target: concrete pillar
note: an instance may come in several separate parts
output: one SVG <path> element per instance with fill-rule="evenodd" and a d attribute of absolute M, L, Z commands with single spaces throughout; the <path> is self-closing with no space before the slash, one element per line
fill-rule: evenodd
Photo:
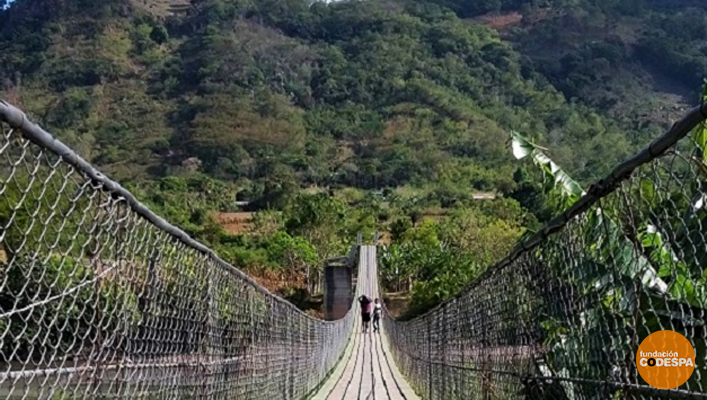
<path fill-rule="evenodd" d="M 344 317 L 349 310 L 353 299 L 352 268 L 348 266 L 339 264 L 330 264 L 325 267 L 324 272 L 324 320 L 336 320 Z"/>

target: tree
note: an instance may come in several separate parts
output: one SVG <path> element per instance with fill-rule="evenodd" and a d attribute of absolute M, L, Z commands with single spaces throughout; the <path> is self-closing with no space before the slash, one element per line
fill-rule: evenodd
<path fill-rule="evenodd" d="M 398 218 L 392 223 L 390 227 L 391 237 L 394 241 L 401 239 L 406 232 L 414 226 L 409 218 Z"/>
<path fill-rule="evenodd" d="M 510 197 L 519 202 L 522 207 L 535 215 L 539 222 L 546 222 L 553 216 L 551 210 L 546 206 L 547 200 L 538 181 L 533 180 L 527 170 L 524 166 L 519 166 L 514 175 L 514 180 L 518 186 L 510 193 Z"/>
<path fill-rule="evenodd" d="M 313 195 L 307 194 L 301 194 L 294 198 L 285 211 L 285 230 L 292 235 L 300 235 L 305 238 L 317 249 L 317 271 L 320 275 L 325 260 L 341 254 L 345 254 L 346 250 L 344 243 L 346 236 L 350 237 L 356 233 L 345 231 L 345 206 L 342 202 L 323 193 Z"/>
<path fill-rule="evenodd" d="M 266 247 L 268 253 L 269 259 L 281 268 L 292 270 L 299 274 L 303 274 L 306 278 L 307 288 L 311 294 L 313 291 L 310 271 L 312 266 L 316 266 L 318 260 L 316 248 L 304 238 L 297 236 L 293 237 L 285 232 L 279 231 L 267 240 Z"/>
<path fill-rule="evenodd" d="M 155 25 L 152 29 L 150 33 L 150 37 L 155 43 L 159 44 L 163 44 L 169 40 L 169 35 L 166 28 L 162 25 Z"/>

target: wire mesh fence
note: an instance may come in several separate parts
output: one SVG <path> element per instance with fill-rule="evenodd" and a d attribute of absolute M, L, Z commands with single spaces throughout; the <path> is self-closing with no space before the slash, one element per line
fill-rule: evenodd
<path fill-rule="evenodd" d="M 425 399 L 608 399 L 707 398 L 707 268 L 707 208 L 707 136 L 687 134 L 705 118 L 705 106 L 693 111 L 647 149 L 621 165 L 607 178 L 591 188 L 586 196 L 456 296 L 418 318 L 403 322 L 384 317 L 384 332 L 388 335 L 394 359 L 415 390 Z M 658 390 L 646 384 L 637 372 L 636 355 L 639 345 L 650 333 L 669 329 L 683 334 L 695 348 L 695 370 L 685 384 L 673 390 Z"/>
<path fill-rule="evenodd" d="M 326 322 L 307 316 L 288 303 L 276 297 L 185 234 L 150 212 L 117 184 L 107 179 L 44 131 L 27 121 L 18 110 L 0 101 L 0 399 L 136 398 L 153 399 L 205 398 L 214 399 L 302 399 L 318 387 L 337 363 L 350 335 L 354 315 L 350 312 L 343 320 Z"/>

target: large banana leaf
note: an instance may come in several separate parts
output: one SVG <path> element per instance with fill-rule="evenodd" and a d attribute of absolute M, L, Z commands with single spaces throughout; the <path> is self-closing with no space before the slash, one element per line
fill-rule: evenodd
<path fill-rule="evenodd" d="M 644 284 L 661 292 L 667 292 L 668 285 L 659 278 L 656 270 L 644 255 L 642 249 L 637 248 L 635 244 L 626 237 L 619 225 L 607 213 L 602 206 L 577 217 L 582 219 L 581 225 L 590 227 L 585 232 L 584 242 L 586 247 L 593 250 L 603 263 L 612 263 L 624 275 L 632 277 L 640 276 Z M 512 130 L 511 135 L 513 154 L 518 160 L 530 156 L 534 164 L 540 168 L 543 173 L 546 194 L 551 197 L 559 198 L 557 202 L 567 208 L 573 204 L 586 193 L 578 182 L 571 178 L 560 166 L 555 163 L 536 145 L 526 138 Z M 599 289 L 610 282 L 608 274 L 598 281 Z"/>
<path fill-rule="evenodd" d="M 632 336 L 632 317 L 637 310 L 636 283 L 640 282 L 641 290 L 664 294 L 668 293 L 668 285 L 660 278 L 654 265 L 645 254 L 642 243 L 630 240 L 623 231 L 620 218 L 603 204 L 576 217 L 565 229 L 562 240 L 556 236 L 534 250 L 535 258 L 547 268 L 552 280 L 559 280 L 565 288 L 558 292 L 553 291 L 543 303 L 549 304 L 541 316 L 547 336 L 545 343 L 551 349 L 547 354 L 547 365 L 556 377 L 579 377 L 595 380 L 613 380 L 612 374 L 626 369 L 625 355 L 630 354 L 637 345 L 624 338 Z M 580 184 L 549 158 L 540 147 L 516 132 L 511 132 L 512 151 L 517 159 L 529 158 L 543 173 L 544 191 L 560 211 L 570 206 L 586 194 Z M 562 385 L 568 399 L 582 398 L 582 394 L 596 389 L 563 381 Z M 654 229 L 645 229 L 642 241 L 652 240 L 657 242 L 661 235 Z M 571 310 L 563 310 L 551 305 L 563 300 L 568 303 L 580 303 Z M 667 252 L 669 258 L 673 254 L 660 242 L 658 248 Z M 604 368 L 592 368 L 601 364 Z M 542 287 L 538 292 L 547 292 Z"/>

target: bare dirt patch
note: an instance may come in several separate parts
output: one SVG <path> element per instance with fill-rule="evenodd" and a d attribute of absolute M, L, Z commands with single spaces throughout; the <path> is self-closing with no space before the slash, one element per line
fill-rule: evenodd
<path fill-rule="evenodd" d="M 251 272 L 249 275 L 259 284 L 275 294 L 290 302 L 309 315 L 316 318 L 324 319 L 323 306 L 323 299 L 322 295 L 310 295 L 306 288 L 306 283 L 303 275 L 288 271 L 261 270 L 263 271 Z"/>
<path fill-rule="evenodd" d="M 214 219 L 228 234 L 239 234 L 248 232 L 251 230 L 252 224 L 253 213 L 249 212 L 231 212 L 227 213 L 214 213 Z"/>
<path fill-rule="evenodd" d="M 388 293 L 384 295 L 384 300 L 386 307 L 393 318 L 400 318 L 407 310 L 409 302 L 409 293 Z"/>
<path fill-rule="evenodd" d="M 495 29 L 500 30 L 505 30 L 514 26 L 520 25 L 523 19 L 523 17 L 520 13 L 516 12 L 505 14 L 485 15 L 474 19 L 474 21 L 481 23 Z"/>
<path fill-rule="evenodd" d="M 272 293 L 280 293 L 284 290 L 289 289 L 304 289 L 306 286 L 304 276 L 287 270 L 278 270 L 265 269 L 257 271 L 249 271 L 249 276 Z"/>
<path fill-rule="evenodd" d="M 516 12 L 502 14 L 494 13 L 485 15 L 470 19 L 469 21 L 476 23 L 480 23 L 488 26 L 503 33 L 514 27 L 520 26 L 527 27 L 531 27 L 544 20 L 560 15 L 561 12 L 548 7 L 537 9 L 526 15 Z"/>
<path fill-rule="evenodd" d="M 379 232 L 380 237 L 379 235 L 378 243 L 382 245 L 388 245 L 390 244 L 392 240 L 391 235 L 390 233 L 386 231 L 381 231 L 383 232 Z"/>

